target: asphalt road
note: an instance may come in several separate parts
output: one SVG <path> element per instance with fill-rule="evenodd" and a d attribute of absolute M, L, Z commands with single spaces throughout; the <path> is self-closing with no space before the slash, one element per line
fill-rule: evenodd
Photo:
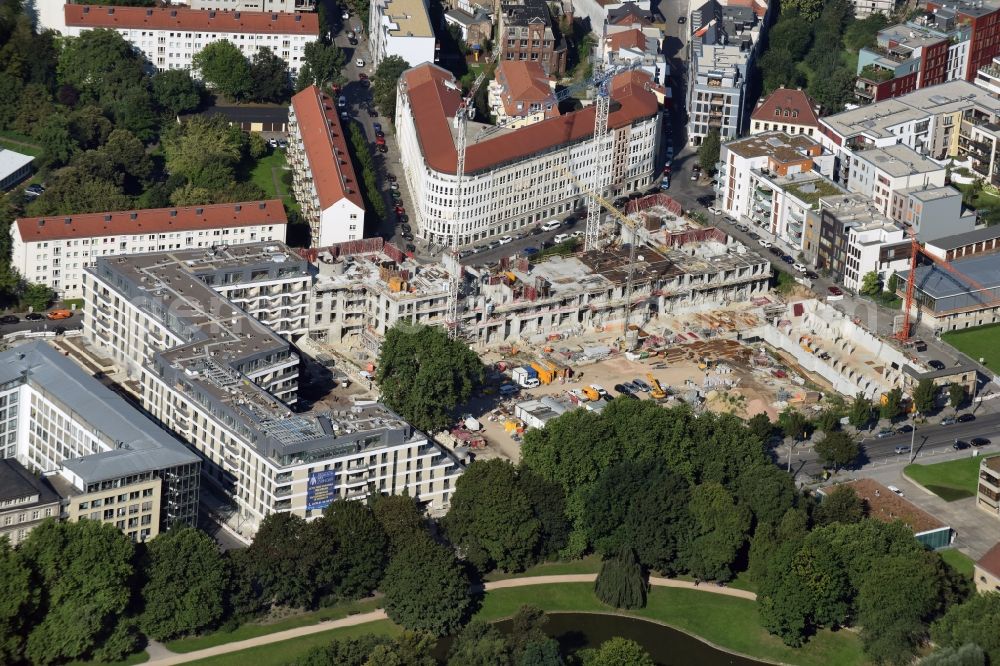
<path fill-rule="evenodd" d="M 984 447 L 984 451 L 989 452 L 1000 448 L 1000 413 L 989 413 L 977 417 L 975 421 L 964 423 L 956 423 L 948 426 L 934 425 L 918 426 L 914 435 L 908 432 L 881 439 L 874 437 L 874 432 L 861 441 L 862 455 L 859 461 L 861 467 L 871 462 L 883 462 L 889 458 L 897 458 L 906 459 L 913 436 L 913 455 L 940 450 L 950 450 L 957 438 L 966 442 L 975 437 L 984 437 L 992 440 L 991 446 Z M 793 451 L 792 469 L 796 474 L 817 475 L 822 472 L 822 465 L 811 446 L 806 448 L 799 444 Z M 782 465 L 786 464 L 788 450 L 786 445 L 778 448 L 778 462 Z M 907 446 L 907 454 L 895 454 L 896 446 Z"/>
<path fill-rule="evenodd" d="M 6 324 L 0 325 L 0 336 L 21 331 L 49 331 L 53 330 L 57 327 L 61 327 L 67 330 L 72 330 L 82 328 L 82 313 L 74 313 L 72 318 L 61 320 L 52 320 L 30 321 L 24 320 L 25 313 L 15 315 L 22 320 L 15 324 Z"/>

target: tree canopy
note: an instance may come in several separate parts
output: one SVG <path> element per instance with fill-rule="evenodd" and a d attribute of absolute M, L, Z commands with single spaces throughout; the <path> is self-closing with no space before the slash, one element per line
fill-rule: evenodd
<path fill-rule="evenodd" d="M 383 59 L 378 66 L 372 80 L 372 88 L 373 100 L 382 115 L 392 120 L 395 119 L 396 96 L 398 83 L 403 73 L 411 67 L 409 63 L 398 56 L 392 55 Z"/>
<path fill-rule="evenodd" d="M 223 39 L 211 43 L 194 55 L 192 62 L 194 68 L 211 88 L 235 101 L 246 99 L 252 93 L 253 81 L 251 73 L 251 65 L 236 46 L 227 40 Z"/>
<path fill-rule="evenodd" d="M 712 130 L 704 138 L 698 149 L 698 162 L 702 169 L 707 173 L 714 173 L 720 154 L 721 146 L 720 133 L 716 130 Z"/>

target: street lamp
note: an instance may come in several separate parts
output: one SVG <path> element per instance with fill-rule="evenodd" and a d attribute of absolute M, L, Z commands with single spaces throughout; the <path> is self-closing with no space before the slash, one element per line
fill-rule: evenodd
<path fill-rule="evenodd" d="M 911 418 L 911 438 L 909 456 L 909 462 L 913 464 L 914 458 L 914 449 L 916 426 L 915 419 L 918 412 L 914 412 L 913 416 Z"/>

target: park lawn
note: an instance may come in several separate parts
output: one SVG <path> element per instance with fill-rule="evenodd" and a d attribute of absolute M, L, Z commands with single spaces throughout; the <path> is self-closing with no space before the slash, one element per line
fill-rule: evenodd
<path fill-rule="evenodd" d="M 974 562 L 971 558 L 955 548 L 951 548 L 937 551 L 945 562 L 957 571 L 972 580 L 974 576 Z"/>
<path fill-rule="evenodd" d="M 250 179 L 264 191 L 269 198 L 282 198 L 289 195 L 282 180 L 286 163 L 285 152 L 273 148 L 271 153 L 259 159 L 253 167 L 250 174 Z M 275 186 L 275 177 L 278 182 L 279 190 Z"/>
<path fill-rule="evenodd" d="M 138 664 L 145 663 L 150 659 L 148 654 L 145 650 L 141 652 L 132 654 L 124 660 L 113 662 L 85 662 L 77 661 L 69 662 L 66 666 L 132 666 Z"/>
<path fill-rule="evenodd" d="M 529 568 L 523 572 L 517 573 L 492 572 L 484 577 L 486 581 L 498 581 L 513 578 L 532 577 L 536 576 L 599 573 L 601 565 L 601 558 L 596 555 L 590 555 L 581 559 L 566 561 L 545 562 Z"/>
<path fill-rule="evenodd" d="M 293 639 L 199 660 L 191 663 L 201 666 L 245 666 L 249 663 L 253 666 L 283 666 L 297 659 L 315 647 L 326 645 L 333 640 L 351 638 L 368 634 L 378 634 L 392 636 L 401 633 L 402 629 L 387 619 L 374 622 L 322 632 Z"/>
<path fill-rule="evenodd" d="M 37 157 L 42 154 L 42 149 L 34 145 L 28 146 L 8 140 L 0 136 L 0 148 L 4 148 L 19 153 Z"/>
<path fill-rule="evenodd" d="M 359 601 L 339 604 L 312 612 L 298 614 L 272 623 L 265 624 L 253 622 L 241 625 L 232 631 L 219 631 L 200 636 L 175 640 L 165 643 L 168 649 L 177 653 L 186 653 L 227 643 L 234 642 L 304 626 L 312 625 L 323 621 L 337 619 L 356 614 L 370 612 L 380 607 L 380 599 L 366 599 Z"/>
<path fill-rule="evenodd" d="M 975 496 L 977 489 L 978 470 L 981 457 L 970 457 L 955 460 L 927 465 L 921 464 L 911 464 L 904 468 L 904 473 L 911 479 L 948 502 Z"/>
<path fill-rule="evenodd" d="M 986 366 L 995 371 L 1000 370 L 1000 324 L 985 326 L 944 333 L 941 338 L 946 342 L 975 360 L 983 357 Z"/>

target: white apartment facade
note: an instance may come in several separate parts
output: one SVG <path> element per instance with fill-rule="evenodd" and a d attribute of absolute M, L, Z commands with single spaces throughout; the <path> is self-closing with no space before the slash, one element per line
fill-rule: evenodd
<path fill-rule="evenodd" d="M 192 9 L 203 10 L 239 11 L 274 12 L 280 12 L 287 13 L 315 11 L 316 5 L 314 0 L 191 0 L 187 3 Z"/>
<path fill-rule="evenodd" d="M 12 239 L 11 264 L 27 282 L 46 284 L 62 298 L 81 298 L 83 294 L 83 271 L 101 256 L 197 248 L 262 241 L 286 241 L 287 219 L 282 202 L 274 200 L 168 208 L 17 219 L 10 229 Z"/>
<path fill-rule="evenodd" d="M 609 95 L 620 105 L 610 114 L 602 161 L 598 165 L 592 140 L 595 114 L 592 107 L 515 129 L 501 131 L 480 142 L 475 138 L 486 126 L 470 127 L 462 189 L 463 201 L 458 231 L 461 245 L 467 245 L 559 216 L 584 205 L 586 198 L 569 174 L 585 182 L 592 182 L 597 169 L 604 184 L 601 190 L 612 197 L 646 187 L 655 177 L 662 122 L 658 102 L 649 89 L 650 78 L 642 72 L 628 72 L 613 79 Z M 455 230 L 456 150 L 451 128 L 454 119 L 442 111 L 455 108 L 461 91 L 448 71 L 429 64 L 409 70 L 401 77 L 398 94 L 396 125 L 400 156 L 414 202 L 415 233 L 433 243 L 447 245 Z"/>
<path fill-rule="evenodd" d="M 311 246 L 319 247 L 364 238 L 365 213 L 360 184 L 355 173 L 348 149 L 346 137 L 334 100 L 313 85 L 293 96 L 289 112 L 289 142 L 288 159 L 293 171 L 293 188 L 304 215 L 309 222 L 311 231 Z"/>
<path fill-rule="evenodd" d="M 398 56 L 412 66 L 435 61 L 436 41 L 424 0 L 371 0 L 370 5 L 368 24 L 369 45 L 374 67 L 378 66 L 387 56 Z"/>
<path fill-rule="evenodd" d="M 847 258 L 844 269 L 843 284 L 849 289 L 857 292 L 861 289 L 865 275 L 875 271 L 884 282 L 893 273 L 907 270 L 909 266 L 908 257 L 884 262 L 884 247 L 890 245 L 898 245 L 906 242 L 906 234 L 900 226 L 889 220 L 874 219 L 869 222 L 848 227 L 846 240 Z"/>
<path fill-rule="evenodd" d="M 136 48 L 157 71 L 175 69 L 192 70 L 192 75 L 199 75 L 192 68 L 193 57 L 207 46 L 217 41 L 226 40 L 237 46 L 243 55 L 250 60 L 261 48 L 267 48 L 284 60 L 292 77 L 296 76 L 302 64 L 305 45 L 319 38 L 318 16 L 313 13 L 293 13 L 200 10 L 183 7 L 158 7 L 154 8 L 65 4 L 65 35 L 78 36 L 88 30 L 103 28 L 116 31 Z"/>
<path fill-rule="evenodd" d="M 905 189 L 920 187 L 944 187 L 947 168 L 923 156 L 905 144 L 894 144 L 885 147 L 854 151 L 846 184 L 848 190 L 870 197 L 882 215 L 893 216 L 894 209 L 901 207 L 906 201 Z"/>
<path fill-rule="evenodd" d="M 311 278 L 307 263 L 283 246 L 252 245 L 224 248 L 211 257 L 195 252 L 101 259 L 88 273 L 88 292 L 111 330 L 134 327 L 140 314 L 149 325 L 141 334 L 161 338 L 144 349 L 101 332 L 102 323 L 85 325 L 84 335 L 140 377 L 143 407 L 197 451 L 203 462 L 205 477 L 230 497 L 237 506 L 241 532 L 252 534 L 266 515 L 287 511 L 308 519 L 318 517 L 334 499 L 361 499 L 374 492 L 404 493 L 428 503 L 432 512 L 444 512 L 463 466 L 448 452 L 377 403 L 359 403 L 330 411 L 295 413 L 288 406 L 297 400 L 299 357 L 287 340 L 307 333 L 308 291 Z M 258 303 L 257 311 L 244 303 Z"/>

